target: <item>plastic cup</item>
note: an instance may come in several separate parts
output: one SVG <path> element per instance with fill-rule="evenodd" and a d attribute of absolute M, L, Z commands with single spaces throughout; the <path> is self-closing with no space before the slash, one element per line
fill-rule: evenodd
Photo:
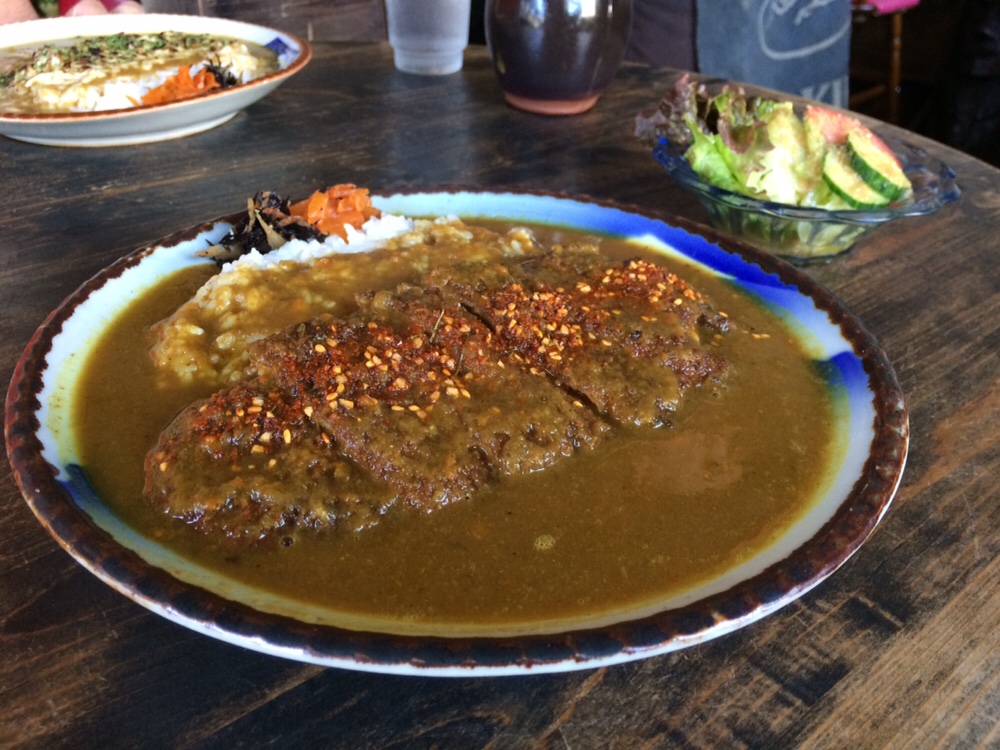
<path fill-rule="evenodd" d="M 443 75 L 456 72 L 461 69 L 463 62 L 463 52 L 468 44 L 471 0 L 386 0 L 389 42 L 393 48 L 395 66 L 400 71 L 423 75 Z"/>

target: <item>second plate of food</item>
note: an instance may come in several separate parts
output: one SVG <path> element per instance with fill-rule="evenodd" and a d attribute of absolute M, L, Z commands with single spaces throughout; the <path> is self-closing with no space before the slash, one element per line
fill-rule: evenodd
<path fill-rule="evenodd" d="M 336 188 L 292 205 L 273 194 L 258 195 L 251 211 L 196 227 L 130 254 L 81 287 L 40 328 L 17 367 L 7 398 L 7 446 L 14 473 L 30 506 L 49 532 L 84 566 L 133 600 L 187 627 L 252 649 L 320 664 L 383 672 L 452 675 L 567 670 L 627 661 L 690 646 L 759 620 L 816 586 L 855 553 L 882 518 L 901 479 L 908 443 L 908 416 L 891 364 L 869 331 L 828 292 L 785 263 L 682 219 L 585 199 L 531 193 L 401 192 L 366 198 L 364 191 Z"/>
<path fill-rule="evenodd" d="M 248 106 L 262 98 L 306 65 L 312 54 L 307 42 L 289 34 L 257 25 L 220 18 L 163 14 L 110 15 L 49 19 L 0 26 L 0 135 L 43 145 L 92 147 L 138 144 L 186 136 L 220 125 Z"/>

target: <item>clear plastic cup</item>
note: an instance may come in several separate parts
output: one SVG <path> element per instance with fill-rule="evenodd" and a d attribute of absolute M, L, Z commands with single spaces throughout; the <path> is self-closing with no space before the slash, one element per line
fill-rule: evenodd
<path fill-rule="evenodd" d="M 462 68 L 464 50 L 468 44 L 471 0 L 386 0 L 389 41 L 393 48 L 395 67 L 404 72 L 425 75 L 443 75 L 456 72 Z"/>

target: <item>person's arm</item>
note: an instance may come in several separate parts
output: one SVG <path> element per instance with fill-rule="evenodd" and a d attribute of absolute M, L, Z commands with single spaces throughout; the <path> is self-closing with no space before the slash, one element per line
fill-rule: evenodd
<path fill-rule="evenodd" d="M 0 24 L 29 20 L 38 19 L 39 15 L 30 0 L 0 0 Z M 106 6 L 99 0 L 80 0 L 64 14 L 68 16 L 103 14 L 108 12 Z M 134 0 L 127 0 L 115 6 L 111 13 L 142 13 L 143 9 L 139 3 Z"/>
<path fill-rule="evenodd" d="M 37 19 L 39 16 L 32 3 L 31 0 L 0 0 L 0 24 Z"/>
<path fill-rule="evenodd" d="M 101 0 L 80 0 L 63 14 L 67 16 L 89 15 L 102 14 L 107 13 L 110 3 L 106 4 L 101 2 Z M 143 10 L 140 4 L 134 0 L 127 0 L 116 5 L 109 11 L 113 13 L 142 13 Z"/>

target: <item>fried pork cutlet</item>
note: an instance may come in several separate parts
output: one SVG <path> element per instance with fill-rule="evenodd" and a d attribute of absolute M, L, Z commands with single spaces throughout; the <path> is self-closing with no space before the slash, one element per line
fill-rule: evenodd
<path fill-rule="evenodd" d="M 288 528 L 365 527 L 396 506 L 426 512 L 469 496 L 485 483 L 536 471 L 599 444 L 619 425 L 667 425 L 685 390 L 725 375 L 726 363 L 700 338 L 724 333 L 728 322 L 682 280 L 657 265 L 641 260 L 617 264 L 592 251 L 571 248 L 511 263 L 479 262 L 458 264 L 429 273 L 420 283 L 361 295 L 357 312 L 343 319 L 325 315 L 253 343 L 248 352 L 258 377 L 185 410 L 167 430 L 147 461 L 147 493 L 156 505 L 201 529 L 250 542 Z"/>
<path fill-rule="evenodd" d="M 341 454 L 329 436 L 307 418 L 300 403 L 256 380 L 217 394 L 184 410 L 162 434 L 156 448 L 147 455 L 145 495 L 155 506 L 207 533 L 249 543 L 256 542 L 275 532 L 340 525 L 359 529 L 373 522 L 394 502 L 395 492 Z"/>
<path fill-rule="evenodd" d="M 537 471 L 582 449 L 592 447 L 609 428 L 598 415 L 544 378 L 505 364 L 489 329 L 456 305 L 447 306 L 413 286 L 394 293 L 380 292 L 363 299 L 360 311 L 343 322 L 324 317 L 253 345 L 250 354 L 258 369 L 283 389 L 296 389 L 311 416 L 351 459 L 391 485 L 405 503 L 427 509 L 466 497 L 487 479 Z"/>
<path fill-rule="evenodd" d="M 571 248 L 531 258 L 516 264 L 465 264 L 431 273 L 426 285 L 460 301 L 494 330 L 499 348 L 533 372 L 545 372 L 561 386 L 588 399 L 596 409 L 618 423 L 657 425 L 668 423 L 684 391 L 724 372 L 726 363 L 700 340 L 704 333 L 711 335 L 727 329 L 728 322 L 682 279 L 662 267 L 640 259 L 617 264 L 588 249 Z"/>

